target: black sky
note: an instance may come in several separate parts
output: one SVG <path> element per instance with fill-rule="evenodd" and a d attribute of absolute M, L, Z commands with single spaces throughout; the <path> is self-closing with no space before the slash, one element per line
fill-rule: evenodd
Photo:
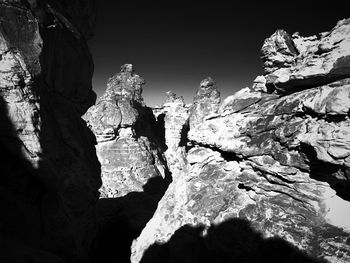
<path fill-rule="evenodd" d="M 191 102 L 201 80 L 207 76 L 213 77 L 217 82 L 223 98 L 246 86 L 250 86 L 255 77 L 262 73 L 260 58 L 260 50 L 265 38 L 270 36 L 276 29 L 282 28 L 291 33 L 298 31 L 302 35 L 306 36 L 329 30 L 341 19 L 350 17 L 350 13 L 345 5 L 338 1 L 323 3 L 323 1 L 280 1 L 270 2 L 262 1 L 258 2 L 250 1 L 214 1 L 210 2 L 172 1 L 141 3 L 129 1 L 122 2 L 110 0 L 108 1 L 98 1 L 96 32 L 95 36 L 89 43 L 95 64 L 95 71 L 93 81 L 94 89 L 98 95 L 102 94 L 106 87 L 107 78 L 119 71 L 121 65 L 127 63 L 134 64 L 136 72 L 146 80 L 143 96 L 148 106 L 162 103 L 164 98 L 164 92 L 172 90 L 179 95 L 183 95 L 187 103 Z"/>

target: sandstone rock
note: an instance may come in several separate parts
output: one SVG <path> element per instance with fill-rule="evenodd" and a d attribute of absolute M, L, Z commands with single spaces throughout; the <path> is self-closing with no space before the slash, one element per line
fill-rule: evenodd
<path fill-rule="evenodd" d="M 217 88 L 216 83 L 212 78 L 208 77 L 202 80 L 198 89 L 195 97 L 193 100 L 193 104 L 191 110 L 189 121 L 189 126 L 194 127 L 200 123 L 201 123 L 204 118 L 209 115 L 216 113 L 219 107 L 220 101 L 220 94 Z"/>
<path fill-rule="evenodd" d="M 0 142 L 3 152 L 1 160 L 2 177 L 0 201 L 2 207 L 0 237 L 8 255 L 23 255 L 21 262 L 33 260 L 59 262 L 87 262 L 89 246 L 96 230 L 95 207 L 98 197 L 98 189 L 101 183 L 100 168 L 94 145 L 95 141 L 94 137 L 80 116 L 94 103 L 95 95 L 91 86 L 93 67 L 92 60 L 85 39 L 93 29 L 80 19 L 91 20 L 92 10 L 88 7 L 92 1 L 30 1 L 31 6 L 24 1 L 11 1 L 1 0 L 0 6 Z"/>
<path fill-rule="evenodd" d="M 268 92 L 253 85 L 253 90 L 246 88 L 227 98 L 217 111 L 203 107 L 206 117 L 202 113 L 197 99 L 192 107 L 186 147 L 179 147 L 178 140 L 174 141 L 172 135 L 166 141 L 168 149 L 165 155 L 172 173 L 173 181 L 162 198 L 154 215 L 132 246 L 131 262 L 154 262 L 163 257 L 163 262 L 257 262 L 282 262 L 348 262 L 350 258 L 350 225 L 348 219 L 350 215 L 349 126 L 349 79 L 342 69 L 347 69 L 346 63 L 340 64 L 336 60 L 347 52 L 346 44 L 349 38 L 348 19 L 340 22 L 330 33 L 322 34 L 319 40 L 310 38 L 298 42 L 296 34 L 292 37 L 282 30 L 277 31 L 270 39 L 266 40 L 263 49 L 263 60 L 267 75 L 257 78 L 256 83 L 263 83 L 265 78 L 267 85 L 276 85 L 280 94 Z M 182 125 L 175 125 L 173 121 L 181 111 L 168 111 L 165 115 L 165 133 L 180 131 Z M 319 53 L 312 48 L 317 41 L 317 48 L 320 43 L 331 43 L 320 48 L 325 52 Z M 323 65 L 321 75 L 312 73 L 318 65 Z M 185 123 L 185 113 L 182 118 L 177 123 Z M 273 242 L 274 251 L 268 252 Z M 226 229 L 217 235 L 217 229 Z M 279 74 L 282 78 L 273 78 Z M 278 259 L 273 258 L 277 253 Z"/>
<path fill-rule="evenodd" d="M 150 109 L 145 106 L 142 97 L 142 87 L 145 82 L 139 75 L 135 74 L 132 64 L 126 64 L 121 67 L 120 73 L 116 74 L 108 80 L 106 92 L 98 101 L 84 116 L 90 128 L 94 133 L 98 141 L 96 148 L 98 156 L 102 166 L 102 178 L 103 184 L 100 190 L 101 198 L 114 198 L 124 196 L 131 192 L 142 192 L 149 179 L 160 176 L 165 177 L 165 167 L 163 163 L 160 143 L 157 141 L 156 124 L 154 117 Z"/>
<path fill-rule="evenodd" d="M 344 78 L 349 77 L 350 36 L 350 19 L 345 19 L 338 22 L 336 26 L 330 31 L 319 35 L 320 36 L 302 37 L 295 33 L 292 37 L 284 31 L 279 30 L 274 33 L 270 38 L 266 39 L 262 48 L 262 57 L 264 64 L 264 69 L 267 74 L 265 76 L 267 82 L 266 85 L 280 92 L 295 92 L 290 89 L 297 90 L 324 85 Z"/>

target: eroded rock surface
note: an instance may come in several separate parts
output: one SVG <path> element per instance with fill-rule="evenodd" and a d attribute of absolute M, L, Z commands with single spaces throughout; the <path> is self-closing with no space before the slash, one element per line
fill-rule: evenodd
<path fill-rule="evenodd" d="M 151 109 L 146 107 L 143 101 L 142 94 L 142 87 L 145 82 L 139 75 L 135 74 L 131 64 L 126 64 L 121 67 L 120 73 L 116 74 L 108 80 L 106 92 L 97 102 L 84 116 L 90 128 L 94 133 L 97 139 L 98 143 L 96 147 L 98 156 L 102 166 L 102 178 L 103 184 L 100 190 L 101 198 L 114 198 L 124 196 L 129 193 L 135 191 L 142 192 L 143 188 L 150 179 L 156 177 L 165 177 L 165 167 L 162 159 L 161 143 L 157 138 L 156 123 Z"/>
<path fill-rule="evenodd" d="M 98 218 L 99 228 L 92 251 L 92 262 L 108 261 L 115 258 L 115 251 L 118 251 L 118 262 L 128 262 L 130 257 L 130 248 L 132 240 L 138 236 L 157 208 L 158 202 L 163 195 L 171 179 L 164 157 L 165 146 L 164 131 L 164 120 L 156 119 L 151 109 L 144 104 L 142 96 L 142 89 L 145 82 L 139 75 L 135 74 L 132 64 L 126 64 L 121 67 L 121 71 L 110 78 L 107 83 L 107 90 L 98 100 L 95 106 L 91 107 L 84 116 L 90 129 L 94 132 L 98 143 L 96 147 L 98 157 L 101 163 L 102 177 L 102 186 L 99 191 L 101 195 L 97 206 L 98 210 L 97 214 Z"/>
<path fill-rule="evenodd" d="M 211 77 L 208 77 L 202 80 L 198 89 L 195 97 L 194 97 L 192 106 L 190 111 L 191 111 L 189 119 L 189 126 L 194 127 L 203 121 L 204 118 L 211 114 L 216 113 L 219 107 L 220 101 L 221 101 L 220 94 L 217 88 L 216 83 Z"/>
<path fill-rule="evenodd" d="M 98 190 L 101 184 L 100 175 L 100 165 L 96 156 L 94 136 L 80 117 L 95 101 L 95 94 L 92 90 L 91 83 L 93 63 L 85 40 L 91 36 L 94 13 L 91 7 L 95 1 L 13 1 L 1 0 L 0 5 L 0 143 L 2 149 L 1 168 L 0 201 L 1 205 L 0 222 L 1 262 L 50 262 L 87 262 L 90 244 L 96 230 L 95 217 L 95 205 L 98 199 Z"/>
<path fill-rule="evenodd" d="M 131 262 L 319 262 L 325 260 L 329 262 L 350 262 L 350 183 L 349 172 L 350 124 L 349 120 L 350 96 L 348 56 L 350 35 L 349 20 L 342 20 L 332 30 L 317 37 L 303 38 L 297 35 L 290 36 L 284 30 L 279 30 L 265 41 L 262 50 L 265 74 L 255 79 L 252 89 L 246 88 L 227 98 L 222 105 L 209 114 L 202 114 L 199 105 L 193 107 L 196 116 L 202 116 L 190 126 L 187 137 L 189 142 L 182 146 L 171 135 L 166 142 L 168 148 L 166 155 L 173 181 L 160 202 L 155 213 L 138 238 L 133 242 Z M 174 127 L 164 133 L 179 131 L 186 125 L 186 115 L 181 113 L 179 106 L 172 105 L 165 115 L 165 127 Z M 273 252 L 267 252 L 273 247 Z"/>
<path fill-rule="evenodd" d="M 338 22 L 336 26 L 331 31 L 322 33 L 316 36 L 303 37 L 296 33 L 291 36 L 283 30 L 277 30 L 271 37 L 266 39 L 262 48 L 262 60 L 266 74 L 267 85 L 279 92 L 283 92 L 292 93 L 298 90 L 324 85 L 350 76 L 350 19 L 345 19 Z"/>

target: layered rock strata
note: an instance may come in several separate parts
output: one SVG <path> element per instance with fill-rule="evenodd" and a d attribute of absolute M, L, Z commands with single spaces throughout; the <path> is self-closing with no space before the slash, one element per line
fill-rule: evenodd
<path fill-rule="evenodd" d="M 96 96 L 92 90 L 91 81 L 94 66 L 85 40 L 91 37 L 94 17 L 93 9 L 94 1 L 13 1 L 1 0 L 0 6 L 0 144 L 2 149 L 1 168 L 0 199 L 1 206 L 0 223 L 1 262 L 87 262 L 90 244 L 96 230 L 95 217 L 95 204 L 98 199 L 98 190 L 101 184 L 100 175 L 100 165 L 96 156 L 94 136 L 80 117 L 94 102 Z"/>
<path fill-rule="evenodd" d="M 291 36 L 283 30 L 278 30 L 264 42 L 262 52 L 265 74 L 256 78 L 252 87 L 244 89 L 227 98 L 218 109 L 189 125 L 187 147 L 173 147 L 174 164 L 169 166 L 172 172 L 173 181 L 160 202 L 154 215 L 132 246 L 131 262 L 313 262 L 325 260 L 329 262 L 348 262 L 350 258 L 350 195 L 349 172 L 350 140 L 350 112 L 349 59 L 350 19 L 341 21 L 329 32 L 305 38 L 295 34 Z M 171 124 L 176 114 L 165 119 L 165 126 L 171 129 L 168 133 L 183 129 Z M 169 136 L 168 150 L 173 143 Z M 186 124 L 185 115 L 179 123 Z M 211 107 L 217 108 L 215 101 Z"/>

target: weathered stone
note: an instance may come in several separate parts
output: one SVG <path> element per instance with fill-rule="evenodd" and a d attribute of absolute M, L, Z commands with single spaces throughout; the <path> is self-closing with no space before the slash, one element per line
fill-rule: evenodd
<path fill-rule="evenodd" d="M 263 49 L 263 61 L 267 75 L 258 78 L 252 90 L 246 88 L 227 98 L 218 110 L 201 110 L 195 99 L 191 112 L 188 141 L 183 148 L 170 135 L 166 141 L 168 149 L 165 155 L 172 173 L 173 181 L 162 198 L 154 215 L 132 246 L 131 262 L 155 262 L 161 257 L 167 262 L 237 262 L 268 262 L 273 253 L 281 250 L 277 261 L 284 262 L 348 262 L 350 258 L 350 226 L 349 222 L 350 212 L 350 163 L 349 118 L 350 110 L 348 74 L 341 70 L 347 68 L 346 63 L 334 70 L 332 60 L 346 53 L 349 36 L 348 19 L 340 22 L 330 33 L 324 34 L 319 39 L 309 38 L 301 43 L 295 35 L 291 38 L 284 30 L 279 30 L 265 42 Z M 176 125 L 174 121 L 180 113 L 179 109 L 172 112 L 168 110 L 165 114 L 165 127 L 173 127 L 165 130 L 165 134 L 182 130 L 181 125 Z M 283 94 L 269 94 L 271 90 L 264 90 L 264 78 L 268 85 L 274 84 Z M 231 237 L 230 244 L 237 244 L 236 236 L 247 238 L 236 247 L 229 248 L 224 241 Z M 315 68 L 324 63 L 322 75 L 313 75 Z M 250 228 L 238 233 L 236 227 L 249 224 Z M 269 254 L 266 249 L 271 249 L 270 239 L 274 239 L 274 250 Z M 219 227 L 227 229 L 219 235 L 213 234 Z M 309 82 L 294 81 L 299 74 Z M 315 42 L 329 44 L 313 49 Z M 200 116 L 199 121 L 192 125 L 193 115 Z M 250 251 L 241 254 L 234 252 L 243 250 L 248 245 Z M 185 114 L 181 114 L 178 123 L 185 123 Z M 281 80 L 273 76 L 282 72 Z"/>
<path fill-rule="evenodd" d="M 350 76 L 349 70 L 350 64 L 350 19 L 345 19 L 338 22 L 336 26 L 329 32 L 324 33 L 319 36 L 302 37 L 295 33 L 291 38 L 285 31 L 277 30 L 270 38 L 266 39 L 262 48 L 262 57 L 264 64 L 264 69 L 267 74 L 265 77 L 267 81 L 266 85 L 280 92 L 293 92 L 292 89 L 297 90 L 324 85 L 340 79 L 343 79 Z"/>
<path fill-rule="evenodd" d="M 9 1 L 1 0 L 0 5 L 0 141 L 3 154 L 0 160 L 2 178 L 0 200 L 2 211 L 0 215 L 1 227 L 0 231 L 1 247 L 6 250 L 4 262 L 12 262 L 21 256 L 21 261 L 51 262 L 87 262 L 90 244 L 96 230 L 95 205 L 98 199 L 98 189 L 101 185 L 100 172 L 100 165 L 96 156 L 94 136 L 80 117 L 94 102 L 95 96 L 91 86 L 93 64 L 85 39 L 92 31 L 91 24 L 85 24 L 93 15 L 90 5 L 93 1 L 31 1 L 29 6 L 26 1 Z"/>
<path fill-rule="evenodd" d="M 270 73 L 278 69 L 283 68 L 288 68 L 293 64 L 294 60 L 298 53 L 299 52 L 295 49 L 293 41 L 291 37 L 286 31 L 279 29 L 269 38 L 265 39 L 261 52 L 261 57 L 264 67 L 265 72 Z"/>
<path fill-rule="evenodd" d="M 189 111 L 181 97 L 177 97 L 174 93 L 168 93 L 166 100 L 163 106 L 162 112 L 158 117 L 162 116 L 164 119 L 164 133 L 167 149 L 165 152 L 168 168 L 172 174 L 172 181 L 163 197 L 158 203 L 158 207 L 164 207 L 165 209 L 159 210 L 147 224 L 141 234 L 137 241 L 134 241 L 132 247 L 132 261 L 139 262 L 145 249 L 146 249 L 157 240 L 169 238 L 181 225 L 181 220 L 177 216 L 182 210 L 182 204 L 186 201 L 185 183 L 184 178 L 187 177 L 189 165 L 186 159 L 185 149 L 187 138 Z M 169 220 L 170 224 L 167 223 Z M 171 210 L 166 209 L 171 208 Z"/>
<path fill-rule="evenodd" d="M 189 121 L 189 126 L 194 127 L 202 122 L 203 119 L 209 115 L 217 112 L 221 100 L 220 98 L 220 94 L 217 88 L 216 83 L 211 77 L 208 77 L 202 80 L 198 89 L 196 95 L 193 100 L 193 104 L 190 111 L 191 111 Z"/>
<path fill-rule="evenodd" d="M 145 82 L 139 75 L 135 74 L 132 64 L 126 64 L 121 67 L 121 72 L 108 79 L 107 89 L 104 95 L 100 98 L 95 106 L 91 107 L 84 117 L 87 121 L 88 125 L 97 137 L 98 143 L 96 147 L 98 156 L 102 166 L 102 178 L 103 184 L 100 190 L 101 198 L 114 198 L 124 196 L 132 192 L 142 192 L 149 179 L 160 176 L 165 177 L 165 167 L 161 158 L 162 154 L 160 147 L 157 142 L 157 135 L 155 131 L 155 119 L 152 123 L 153 114 L 144 104 L 142 96 L 142 86 Z"/>

